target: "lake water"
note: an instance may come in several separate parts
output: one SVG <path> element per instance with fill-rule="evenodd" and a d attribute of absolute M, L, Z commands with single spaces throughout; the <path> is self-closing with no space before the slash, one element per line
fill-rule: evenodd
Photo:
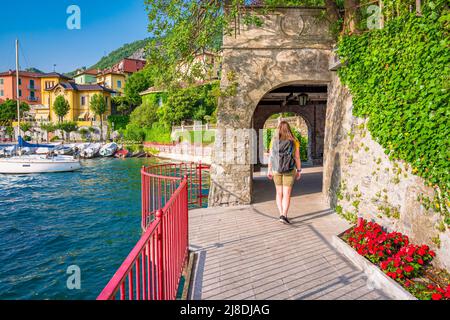
<path fill-rule="evenodd" d="M 22 176 L 0 175 L 0 299 L 95 299 L 132 249 L 141 235 L 140 222 L 140 167 L 155 162 L 150 159 L 96 159 L 83 162 L 83 168 L 80 172 Z M 74 264 L 81 269 L 81 290 L 68 290 L 66 283 L 68 278 L 67 269 Z"/>

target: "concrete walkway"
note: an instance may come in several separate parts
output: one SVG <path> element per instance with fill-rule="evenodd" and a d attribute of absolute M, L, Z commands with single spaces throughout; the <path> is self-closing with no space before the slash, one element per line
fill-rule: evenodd
<path fill-rule="evenodd" d="M 291 226 L 287 226 L 278 222 L 278 214 L 274 200 L 274 184 L 261 176 L 255 178 L 255 204 L 251 206 L 199 209 L 190 212 L 190 248 L 198 253 L 190 299 L 196 300 L 203 299 L 225 300 L 264 299 L 276 300 L 295 299 L 388 299 L 382 292 L 368 288 L 365 276 L 331 246 L 331 236 L 340 233 L 348 228 L 348 224 L 331 211 L 321 197 L 322 167 L 305 169 L 301 182 L 296 184 L 293 194 L 292 208 L 290 212 Z"/>

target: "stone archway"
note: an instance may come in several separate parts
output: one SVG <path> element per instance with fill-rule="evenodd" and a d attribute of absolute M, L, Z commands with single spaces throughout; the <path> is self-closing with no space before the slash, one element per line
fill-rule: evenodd
<path fill-rule="evenodd" d="M 320 18 L 323 9 L 281 8 L 263 16 L 264 26 L 258 27 L 240 26 L 235 35 L 224 36 L 222 77 L 221 86 L 225 89 L 236 85 L 236 94 L 221 98 L 219 102 L 216 144 L 212 162 L 209 206 L 250 204 L 252 200 L 252 167 L 257 154 L 253 120 L 259 104 L 267 94 L 277 89 L 294 84 L 298 86 L 327 86 L 331 79 L 329 63 L 333 41 L 329 31 L 328 21 Z M 232 129 L 236 133 L 231 145 L 223 139 Z M 226 158 L 221 150 L 227 150 Z M 237 158 L 245 160 L 236 162 Z"/>

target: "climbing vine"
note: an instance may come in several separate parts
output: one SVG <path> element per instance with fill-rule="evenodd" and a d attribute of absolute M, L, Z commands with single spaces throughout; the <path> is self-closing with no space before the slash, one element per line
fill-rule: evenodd
<path fill-rule="evenodd" d="M 450 70 L 449 29 L 450 15 L 446 1 L 425 1 L 421 17 L 409 11 L 387 22 L 384 28 L 359 35 L 345 36 L 340 39 L 338 53 L 345 64 L 339 71 L 340 78 L 349 88 L 352 94 L 354 106 L 353 111 L 355 116 L 369 118 L 368 128 L 372 135 L 385 149 L 390 158 L 403 160 L 411 165 L 413 173 L 424 178 L 427 185 L 435 188 L 438 194 L 448 202 L 450 186 L 450 97 L 449 90 Z M 446 222 L 450 225 L 450 217 L 445 209 Z"/>

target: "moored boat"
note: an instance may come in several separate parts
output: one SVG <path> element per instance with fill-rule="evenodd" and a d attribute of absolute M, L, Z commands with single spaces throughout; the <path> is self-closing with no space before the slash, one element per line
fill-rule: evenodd
<path fill-rule="evenodd" d="M 110 157 L 114 156 L 114 155 L 118 149 L 118 146 L 115 142 L 107 144 L 100 149 L 100 155 L 104 157 Z"/>
<path fill-rule="evenodd" d="M 82 167 L 79 161 L 70 156 L 54 156 L 32 155 L 26 156 L 16 156 L 9 158 L 0 159 L 0 174 L 28 174 L 45 173 L 66 172 L 79 170 Z"/>
<path fill-rule="evenodd" d="M 87 159 L 91 159 L 97 156 L 101 148 L 101 144 L 97 143 L 93 143 L 86 147 L 82 150 L 80 152 L 80 156 L 83 158 Z"/>
<path fill-rule="evenodd" d="M 54 153 L 58 155 L 69 155 L 73 154 L 73 148 L 71 146 L 65 145 L 60 145 L 54 149 Z"/>
<path fill-rule="evenodd" d="M 117 158 L 126 158 L 131 156 L 131 154 L 128 150 L 124 149 L 120 149 L 122 150 L 117 151 L 114 156 Z"/>

